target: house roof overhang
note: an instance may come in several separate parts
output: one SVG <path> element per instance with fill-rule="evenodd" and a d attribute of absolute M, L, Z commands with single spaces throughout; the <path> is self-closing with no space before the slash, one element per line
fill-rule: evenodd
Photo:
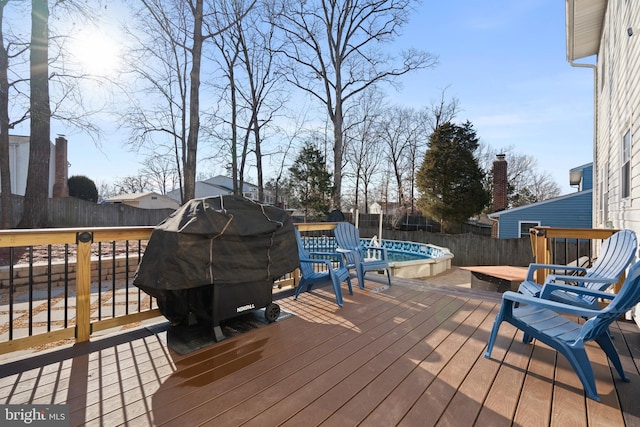
<path fill-rule="evenodd" d="M 566 0 L 566 41 L 567 59 L 569 62 L 597 54 L 599 50 L 600 43 L 604 19 L 607 7 L 608 0 Z"/>
<path fill-rule="evenodd" d="M 554 203 L 563 200 L 579 197 L 593 193 L 593 189 L 579 191 L 538 202 L 533 203 L 526 205 L 513 208 L 491 213 L 487 215 L 491 220 L 499 219 L 501 215 L 531 208 L 532 207 Z"/>
<path fill-rule="evenodd" d="M 585 168 L 592 166 L 593 162 L 590 162 L 585 164 L 571 169 L 569 173 L 570 179 L 569 179 L 571 187 L 572 186 L 574 186 L 579 185 L 583 178 Z"/>

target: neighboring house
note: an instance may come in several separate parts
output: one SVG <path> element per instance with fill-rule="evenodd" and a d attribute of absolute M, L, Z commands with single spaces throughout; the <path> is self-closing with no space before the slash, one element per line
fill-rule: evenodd
<path fill-rule="evenodd" d="M 197 181 L 195 184 L 195 198 L 212 197 L 222 195 L 228 195 L 233 194 L 233 179 L 225 176 L 219 175 L 203 181 Z M 244 197 L 255 201 L 259 201 L 259 187 L 253 184 L 245 182 L 242 189 L 242 193 Z M 275 200 L 272 194 L 268 190 L 264 190 L 264 203 L 273 204 Z M 167 196 L 179 202 L 181 201 L 180 189 L 168 192 Z"/>
<path fill-rule="evenodd" d="M 589 1 L 567 0 L 567 58 L 573 65 L 576 60 L 593 63 L 592 57 L 585 61 L 584 58 L 595 56 L 594 76 L 595 107 L 593 227 L 628 228 L 640 234 L 640 143 L 640 58 L 640 1 L 618 1 L 594 0 Z"/>
<path fill-rule="evenodd" d="M 9 166 L 11 181 L 11 193 L 16 195 L 25 196 L 27 179 L 29 160 L 29 152 L 30 140 L 29 136 L 9 135 Z M 64 197 L 68 196 L 67 180 L 68 176 L 67 147 L 67 141 L 64 137 L 60 136 L 56 140 L 56 144 L 50 143 L 49 178 L 48 193 L 49 197 Z"/>
<path fill-rule="evenodd" d="M 126 194 L 115 196 L 104 201 L 113 204 L 123 204 L 142 209 L 166 209 L 164 208 L 177 209 L 180 205 L 176 200 L 160 194 L 152 192 L 144 193 Z"/>
<path fill-rule="evenodd" d="M 528 237 L 530 228 L 537 226 L 543 226 L 567 228 L 591 228 L 592 216 L 592 163 L 584 165 L 570 170 L 570 184 L 578 187 L 578 192 L 519 207 L 492 213 L 488 215 L 490 219 L 497 221 L 497 238 L 511 238 Z"/>

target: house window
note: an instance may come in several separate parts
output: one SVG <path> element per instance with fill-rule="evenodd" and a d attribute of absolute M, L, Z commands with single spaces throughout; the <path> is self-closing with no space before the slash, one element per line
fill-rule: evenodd
<path fill-rule="evenodd" d="M 520 237 L 528 237 L 529 235 L 529 230 L 534 227 L 539 226 L 540 226 L 540 221 L 520 221 L 519 224 L 520 233 Z"/>
<path fill-rule="evenodd" d="M 631 136 L 630 131 L 627 131 L 623 138 L 622 145 L 622 156 L 621 179 L 621 198 L 627 198 L 630 196 L 631 178 L 631 172 L 630 168 L 631 160 Z"/>

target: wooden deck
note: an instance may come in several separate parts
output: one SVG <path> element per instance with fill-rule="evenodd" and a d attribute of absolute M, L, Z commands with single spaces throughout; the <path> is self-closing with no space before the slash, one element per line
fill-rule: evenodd
<path fill-rule="evenodd" d="M 297 302 L 289 296 L 278 301 L 282 309 L 296 315 L 180 357 L 168 348 L 165 324 L 136 329 L 90 342 L 31 356 L 0 365 L 0 403 L 69 404 L 72 425 L 270 426 L 274 425 L 453 426 L 547 426 L 640 426 L 640 376 L 636 367 L 640 362 L 640 331 L 634 324 L 619 321 L 614 330 L 615 340 L 631 382 L 626 384 L 613 375 L 603 353 L 594 347 L 589 353 L 595 370 L 601 404 L 585 398 L 578 379 L 563 358 L 542 344 L 525 345 L 509 324 L 502 327 L 491 360 L 482 357 L 499 302 L 499 294 L 455 287 L 438 287 L 396 278 L 390 289 L 371 281 L 365 291 L 355 288 L 353 297 L 345 293 L 345 306 L 339 310 L 328 287 L 301 294 Z"/>

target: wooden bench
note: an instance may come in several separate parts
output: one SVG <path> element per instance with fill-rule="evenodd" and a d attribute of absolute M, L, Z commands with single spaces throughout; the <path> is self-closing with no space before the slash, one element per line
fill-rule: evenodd
<path fill-rule="evenodd" d="M 460 268 L 471 272 L 471 288 L 476 289 L 488 290 L 501 293 L 509 290 L 513 291 L 517 291 L 519 284 L 525 280 L 527 272 L 527 267 L 501 266 L 472 266 L 468 267 L 460 267 Z"/>

